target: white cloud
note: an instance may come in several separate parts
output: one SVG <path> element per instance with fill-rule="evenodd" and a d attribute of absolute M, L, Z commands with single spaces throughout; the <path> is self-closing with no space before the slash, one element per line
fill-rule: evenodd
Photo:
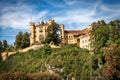
<path fill-rule="evenodd" d="M 9 27 L 15 28 L 19 29 L 17 28 L 22 29 L 28 29 L 29 27 L 29 23 L 31 19 L 31 16 L 33 21 L 37 21 L 44 17 L 47 13 L 49 11 L 45 10 L 41 11 L 37 13 L 34 12 L 34 7 L 29 5 L 26 5 L 22 3 L 23 4 L 19 3 L 18 4 L 10 6 L 7 6 L 3 8 L 1 12 L 2 12 L 0 16 L 1 16 L 0 19 L 0 26 L 4 28 Z"/>
<path fill-rule="evenodd" d="M 69 5 L 72 6 L 70 5 L 74 5 L 79 1 L 73 0 L 64 0 L 65 4 Z"/>
<path fill-rule="evenodd" d="M 120 6 L 118 5 L 114 5 L 114 6 L 112 9 L 110 6 L 102 5 L 102 1 L 100 0 L 98 0 L 94 3 L 86 3 L 85 1 L 75 0 L 63 0 L 63 2 L 58 3 L 59 1 L 58 2 L 48 1 L 47 0 L 43 2 L 45 2 L 57 8 L 61 8 L 61 10 L 51 10 L 49 14 L 48 14 L 49 6 L 48 9 L 48 10 L 43 10 L 43 9 L 40 11 L 39 12 L 35 10 L 34 6 L 38 7 L 38 5 L 29 5 L 22 3 L 20 3 L 9 6 L 4 7 L 1 11 L 0 20 L 0 26 L 4 27 L 2 28 L 9 27 L 23 29 L 29 29 L 29 24 L 30 20 L 37 22 L 42 19 L 48 19 L 48 17 L 50 17 L 54 19 L 59 23 L 65 24 L 68 30 L 69 29 L 74 28 L 73 24 L 74 24 L 79 28 L 80 26 L 84 27 L 83 26 L 87 27 L 88 24 L 89 26 L 92 22 L 103 19 L 105 20 L 109 20 L 113 18 L 114 17 L 120 16 Z M 82 6 L 79 4 L 87 4 L 87 6 Z M 49 5 L 45 5 L 47 6 Z"/>
<path fill-rule="evenodd" d="M 114 6 L 110 7 L 103 5 L 102 4 L 101 9 L 106 12 L 111 14 L 111 17 L 116 16 L 120 16 L 120 6 Z"/>
<path fill-rule="evenodd" d="M 60 16 L 55 16 L 54 18 L 57 22 L 61 23 L 65 23 L 65 24 L 69 25 L 69 27 L 67 26 L 70 30 L 70 28 L 73 29 L 77 27 L 79 28 L 81 25 L 82 29 L 84 24 L 84 27 L 87 27 L 86 24 L 88 25 L 89 22 L 89 24 L 93 22 L 93 21 L 97 21 L 95 20 L 97 19 L 92 17 L 96 14 L 96 10 L 86 9 L 78 9 L 74 10 L 70 10 L 63 12 L 65 13 Z M 76 26 L 71 25 L 71 24 L 75 24 Z"/>
<path fill-rule="evenodd" d="M 62 12 L 64 13 L 59 16 L 55 16 L 54 18 L 57 22 L 62 23 L 64 23 L 68 25 L 68 27 L 67 25 L 68 29 L 75 29 L 75 27 L 78 27 L 79 29 L 82 28 L 82 30 L 84 25 L 84 28 L 88 26 L 93 22 L 100 20 L 104 20 L 108 22 L 109 21 L 115 19 L 114 17 L 117 17 L 119 20 L 120 16 L 119 18 L 120 14 L 120 6 L 116 5 L 113 5 L 115 6 L 111 8 L 111 6 L 104 5 L 103 7 L 101 0 L 97 0 L 99 1 L 95 1 L 97 2 L 93 4 L 88 8 L 84 8 L 78 7 L 76 9 L 72 9 L 64 11 Z M 75 24 L 77 26 L 75 26 L 71 24 Z M 71 0 L 67 0 L 65 1 L 69 1 Z M 72 4 L 72 1 L 71 2 Z"/>
<path fill-rule="evenodd" d="M 45 2 L 50 5 L 54 7 L 61 8 L 65 7 L 65 6 L 62 2 L 62 0 L 61 1 L 57 0 L 56 1 L 52 0 L 42 0 Z"/>

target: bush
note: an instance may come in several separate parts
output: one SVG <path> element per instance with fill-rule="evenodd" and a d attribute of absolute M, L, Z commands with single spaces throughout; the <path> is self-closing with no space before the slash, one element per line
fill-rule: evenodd
<path fill-rule="evenodd" d="M 51 45 L 45 44 L 42 48 L 43 53 L 45 53 L 45 55 L 50 55 L 52 52 L 52 50 L 50 46 Z"/>
<path fill-rule="evenodd" d="M 29 74 L 22 72 L 17 72 L 13 73 L 10 72 L 6 73 L 0 74 L 0 80 L 62 80 L 60 76 L 57 74 L 52 74 L 44 72 L 40 73 L 27 73 Z"/>
<path fill-rule="evenodd" d="M 14 47 L 12 46 L 8 46 L 6 49 L 6 51 L 15 51 Z"/>
<path fill-rule="evenodd" d="M 17 72 L 13 73 L 9 72 L 8 73 L 4 73 L 0 75 L 0 80 L 27 80 L 28 77 L 27 77 L 26 73 L 22 72 Z"/>
<path fill-rule="evenodd" d="M 41 72 L 43 73 L 36 73 L 28 74 L 29 77 L 35 80 L 62 80 L 60 76 L 56 74 L 52 74 L 45 72 Z"/>
<path fill-rule="evenodd" d="M 49 69 L 51 66 L 52 71 L 58 74 L 64 79 L 67 80 L 65 79 L 71 80 L 71 78 L 75 78 L 75 80 L 89 80 L 90 76 L 89 78 L 90 71 L 89 73 L 90 68 L 90 64 L 91 56 L 87 50 L 81 48 L 74 44 L 64 46 L 61 48 L 51 48 L 47 43 L 46 45 L 37 50 L 30 50 L 24 53 L 17 53 L 14 55 L 9 56 L 4 62 L 3 60 L 1 64 L 0 62 L 0 73 L 7 72 L 11 72 L 22 71 L 31 74 L 27 74 L 27 78 L 33 79 L 31 78 L 38 80 L 38 78 L 42 80 L 50 80 L 48 79 L 55 80 L 59 80 L 59 78 L 52 74 L 46 73 L 37 73 L 40 72 L 44 72 L 49 71 Z M 81 76 L 81 75 L 84 75 L 82 79 Z M 48 67 L 49 65 L 50 67 Z M 32 76 L 34 77 L 31 77 Z M 84 78 L 85 77 L 87 78 Z"/>

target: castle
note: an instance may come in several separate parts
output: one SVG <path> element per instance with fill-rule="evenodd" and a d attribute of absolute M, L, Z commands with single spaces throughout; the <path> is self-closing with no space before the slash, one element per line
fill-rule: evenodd
<path fill-rule="evenodd" d="M 60 29 L 62 29 L 60 31 L 61 41 L 62 39 L 61 43 L 64 44 L 76 44 L 80 46 L 81 48 L 85 48 L 89 50 L 91 50 L 90 34 L 92 27 L 90 26 L 87 28 L 83 30 L 64 30 L 64 25 L 63 24 L 59 24 Z M 45 40 L 47 32 L 46 33 L 46 28 L 47 30 L 48 26 L 55 22 L 55 20 L 49 20 L 49 21 L 45 23 L 43 22 L 40 23 L 36 25 L 35 24 L 34 22 L 30 22 L 30 45 L 37 44 L 35 43 L 40 43 Z"/>

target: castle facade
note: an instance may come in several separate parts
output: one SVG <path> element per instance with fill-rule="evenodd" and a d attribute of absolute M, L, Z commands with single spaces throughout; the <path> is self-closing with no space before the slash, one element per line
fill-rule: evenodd
<path fill-rule="evenodd" d="M 78 45 L 82 48 L 87 48 L 85 49 L 91 50 L 91 46 L 89 45 L 91 45 L 90 38 L 91 26 L 90 26 L 87 28 L 83 30 L 64 30 L 64 25 L 63 24 L 59 24 L 60 29 L 62 29 L 60 31 L 61 41 L 62 39 L 61 43 L 64 44 L 77 44 Z M 50 25 L 54 22 L 56 21 L 53 20 L 49 20 L 49 21 L 45 23 L 43 22 L 40 23 L 36 25 L 35 24 L 34 22 L 30 22 L 30 45 L 37 44 L 35 43 L 40 43 L 45 40 L 47 33 L 46 31 L 49 25 Z"/>

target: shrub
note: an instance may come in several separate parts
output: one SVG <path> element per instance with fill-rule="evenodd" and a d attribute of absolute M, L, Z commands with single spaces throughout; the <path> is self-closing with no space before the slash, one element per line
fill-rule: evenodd
<path fill-rule="evenodd" d="M 55 74 L 45 73 L 47 72 L 37 73 L 28 73 L 28 74 L 23 72 L 19 72 L 11 73 L 13 72 L 10 72 L 6 73 L 0 74 L 0 80 L 62 80 L 60 76 L 59 75 L 54 73 Z"/>
<path fill-rule="evenodd" d="M 22 72 L 17 72 L 13 73 L 11 72 L 7 72 L 9 73 L 4 73 L 0 75 L 0 80 L 27 80 L 27 76 L 26 73 Z"/>
<path fill-rule="evenodd" d="M 50 55 L 52 53 L 52 49 L 51 49 L 50 45 L 46 44 L 42 47 L 43 53 L 47 54 L 45 55 Z"/>

